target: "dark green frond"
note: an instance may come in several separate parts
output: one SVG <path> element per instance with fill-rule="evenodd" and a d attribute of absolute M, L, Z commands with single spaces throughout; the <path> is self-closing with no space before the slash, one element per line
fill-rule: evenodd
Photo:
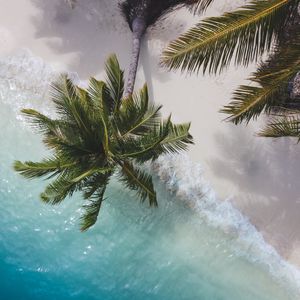
<path fill-rule="evenodd" d="M 163 141 L 161 144 L 164 149 L 165 152 L 172 153 L 177 153 L 182 151 L 186 151 L 189 145 L 194 143 L 193 142 L 193 138 L 190 134 L 189 131 L 190 127 L 190 123 L 184 124 L 180 124 L 176 125 L 172 123 L 171 123 L 168 135 L 167 136 Z"/>
<path fill-rule="evenodd" d="M 32 109 L 23 109 L 22 112 L 30 122 L 34 128 L 44 134 L 44 138 L 43 140 L 46 146 L 50 149 L 56 149 L 59 153 L 64 152 L 64 153 L 69 152 L 73 153 L 74 151 L 80 155 L 85 155 L 90 152 L 87 148 L 83 140 L 78 133 L 77 126 L 66 120 L 53 120 L 38 112 Z M 98 131 L 101 133 L 101 130 Z M 91 139 L 91 136 L 88 138 Z"/>
<path fill-rule="evenodd" d="M 70 181 L 72 180 L 72 176 L 68 173 L 63 173 L 55 179 L 52 183 L 47 186 L 45 190 L 40 196 L 42 201 L 48 204 L 55 205 L 61 203 L 66 197 L 71 196 L 72 196 L 75 191 L 80 189 L 80 183 Z"/>
<path fill-rule="evenodd" d="M 220 111 L 230 115 L 229 120 L 237 124 L 243 121 L 247 122 L 258 117 L 263 111 L 268 113 L 275 107 L 280 108 L 289 97 L 288 92 L 288 88 L 290 83 L 300 69 L 300 35 L 298 35 L 298 40 L 294 40 L 291 44 L 288 43 L 278 49 L 270 59 L 265 63 L 252 75 L 251 80 L 255 86 L 251 85 L 246 86 L 244 85 L 239 87 L 239 88 L 234 94 L 233 101 L 226 106 Z"/>
<path fill-rule="evenodd" d="M 77 176 L 71 179 L 71 182 L 76 183 L 80 182 L 85 179 L 95 175 L 100 175 L 104 178 L 106 178 L 108 173 L 110 175 L 113 170 L 113 168 L 109 167 L 102 168 L 100 167 L 93 167 L 95 168 L 91 168 Z M 100 185 L 100 182 L 99 183 Z"/>
<path fill-rule="evenodd" d="M 34 162 L 28 161 L 23 163 L 19 161 L 15 161 L 14 165 L 14 169 L 23 176 L 29 179 L 30 179 L 51 175 L 55 175 L 70 167 L 74 165 L 74 163 L 63 162 L 62 160 L 57 157 L 53 157 L 53 158 L 44 159 L 40 162 Z"/>
<path fill-rule="evenodd" d="M 190 72 L 198 72 L 202 66 L 204 72 L 208 71 L 214 73 L 220 71 L 229 65 L 234 56 L 236 64 L 242 64 L 247 66 L 250 62 L 255 60 L 266 51 L 270 50 L 272 43 L 282 31 L 291 16 L 290 14 L 291 6 L 296 8 L 300 0 L 255 0 L 236 11 L 227 13 L 220 17 L 213 17 L 205 19 L 176 40 L 172 42 L 164 52 L 162 60 L 163 64 L 170 69 L 176 69 L 187 70 Z"/>
<path fill-rule="evenodd" d="M 85 212 L 83 216 L 81 218 L 81 231 L 86 231 L 91 227 L 97 222 L 98 217 L 102 204 L 102 202 L 106 199 L 102 198 L 104 197 L 105 188 L 104 190 L 97 193 L 97 199 L 96 197 L 93 199 L 89 200 L 89 204 L 85 205 L 84 206 Z"/>
<path fill-rule="evenodd" d="M 160 112 L 161 106 L 149 105 L 149 99 L 148 92 L 146 84 L 137 96 L 135 94 L 122 102 L 119 113 L 116 118 L 117 127 L 122 137 L 125 137 L 131 134 L 134 135 L 141 135 L 146 133 L 152 130 L 152 128 L 159 124 L 161 117 Z"/>
<path fill-rule="evenodd" d="M 108 59 L 105 66 L 106 74 L 107 77 L 106 82 L 109 89 L 110 96 L 113 103 L 114 108 L 113 106 L 114 112 L 119 106 L 123 95 L 124 89 L 124 71 L 122 70 L 121 69 L 118 61 L 116 55 L 111 55 Z"/>
<path fill-rule="evenodd" d="M 133 159 L 140 163 L 145 162 L 150 160 L 154 160 L 158 158 L 158 156 L 164 153 L 164 148 L 162 144 L 169 134 L 171 125 L 171 117 L 160 123 L 152 128 L 151 132 L 142 136 L 138 139 L 133 139 L 125 144 L 129 146 L 125 148 L 126 150 L 124 154 L 119 157 L 123 159 L 129 159 L 127 158 Z"/>
<path fill-rule="evenodd" d="M 95 224 L 98 218 L 102 203 L 104 200 L 104 196 L 106 189 L 111 173 L 103 174 L 98 173 L 94 177 L 90 179 L 88 183 L 89 187 L 89 191 L 86 190 L 87 185 L 85 185 L 85 199 L 89 199 L 89 203 L 83 206 L 85 212 L 81 219 L 81 231 L 85 231 Z"/>
<path fill-rule="evenodd" d="M 95 196 L 95 193 L 105 185 L 107 185 L 110 177 L 114 172 L 114 168 L 112 168 L 111 171 L 105 172 L 106 173 L 100 172 L 96 173 L 89 177 L 85 182 L 83 189 L 83 195 L 84 199 L 89 199 Z"/>
<path fill-rule="evenodd" d="M 90 97 L 93 101 L 95 106 L 100 112 L 102 116 L 107 118 L 109 110 L 109 107 L 113 104 L 109 102 L 110 98 L 104 97 L 106 96 L 105 91 L 105 83 L 94 78 L 90 78 L 89 84 L 88 93 Z"/>
<path fill-rule="evenodd" d="M 55 82 L 51 85 L 50 95 L 55 105 L 56 111 L 62 119 L 73 120 L 73 112 L 72 103 L 73 101 L 76 97 L 76 88 L 71 79 L 68 78 L 66 74 L 64 74 Z"/>
<path fill-rule="evenodd" d="M 188 146 L 193 143 L 193 139 L 189 132 L 190 124 L 182 124 L 176 125 L 172 123 L 170 118 L 156 126 L 150 133 L 132 141 L 132 148 L 128 147 L 127 152 L 123 154 L 123 157 L 134 158 L 136 162 L 142 163 L 151 160 L 157 159 L 160 155 L 170 153 L 178 153 L 187 150 Z M 130 143 L 127 144 L 130 146 Z"/>
<path fill-rule="evenodd" d="M 96 175 L 101 174 L 103 178 L 107 178 L 111 174 L 112 170 L 111 168 L 98 168 L 96 167 L 85 170 L 84 171 L 81 165 L 77 167 L 76 166 L 64 172 L 60 175 L 50 184 L 46 187 L 45 191 L 41 195 L 42 200 L 47 203 L 52 204 L 57 204 L 64 200 L 67 196 L 71 196 L 76 191 L 83 190 L 86 186 L 89 181 L 89 178 L 93 178 Z M 102 182 L 98 182 L 98 186 L 102 185 Z"/>
<path fill-rule="evenodd" d="M 66 76 L 62 76 L 60 80 L 53 84 L 52 89 L 52 100 L 54 101 L 57 113 L 59 114 L 61 120 L 68 123 L 68 126 L 78 128 L 78 131 L 82 137 L 92 135 L 91 121 L 91 117 L 94 112 L 93 102 L 86 92 L 84 94 L 83 90 L 74 85 L 72 81 L 68 78 Z"/>
<path fill-rule="evenodd" d="M 46 116 L 32 109 L 23 109 L 21 112 L 31 124 L 34 129 L 36 129 L 42 133 L 55 133 L 57 130 L 58 124 L 59 126 L 62 122 L 59 120 L 53 120 Z"/>
<path fill-rule="evenodd" d="M 122 170 L 120 174 L 120 178 L 127 188 L 137 192 L 138 196 L 141 200 L 143 202 L 148 199 L 150 205 L 158 206 L 157 205 L 156 193 L 153 186 L 152 177 L 144 172 L 136 168 L 130 163 L 125 161 L 125 162 L 121 164 Z"/>
<path fill-rule="evenodd" d="M 295 137 L 299 139 L 300 139 L 300 119 L 296 117 L 292 117 L 286 116 L 288 117 L 278 118 L 280 119 L 275 119 L 268 124 L 265 129 L 263 129 L 260 133 L 259 131 L 259 136 L 266 137 L 278 138 L 283 137 Z"/>

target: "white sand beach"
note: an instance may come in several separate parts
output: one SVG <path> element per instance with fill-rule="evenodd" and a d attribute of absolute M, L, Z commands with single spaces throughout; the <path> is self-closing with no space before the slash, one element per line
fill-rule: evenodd
<path fill-rule="evenodd" d="M 300 172 L 299 147 L 295 140 L 283 139 L 275 141 L 256 137 L 255 133 L 259 127 L 258 123 L 247 126 L 234 126 L 223 121 L 224 116 L 218 112 L 221 107 L 230 101 L 231 94 L 237 86 L 243 83 L 256 66 L 241 68 L 232 67 L 221 75 L 213 77 L 207 75 L 191 76 L 167 71 L 159 67 L 160 52 L 168 43 L 196 21 L 199 17 L 194 18 L 188 11 L 180 10 L 170 16 L 148 32 L 144 40 L 136 88 L 141 87 L 146 79 L 154 102 L 163 104 L 163 110 L 166 114 L 171 112 L 175 121 L 192 122 L 192 133 L 196 141 L 189 154 L 192 160 L 203 165 L 207 178 L 221 199 L 230 201 L 245 214 L 263 235 L 267 242 L 274 246 L 283 257 L 300 267 L 300 201 L 299 184 Z M 128 67 L 131 45 L 131 33 L 119 13 L 116 0 L 78 0 L 78 5 L 72 10 L 64 0 L 0 0 L 1 5 L 0 20 L 0 56 L 13 55 L 21 49 L 29 49 L 33 55 L 39 57 L 57 70 L 67 70 L 78 73 L 80 79 L 85 80 L 90 76 L 99 76 L 103 74 L 103 64 L 109 53 L 117 53 L 124 70 Z M 232 9 L 245 1 L 216 1 L 206 15 L 219 14 L 226 10 Z"/>

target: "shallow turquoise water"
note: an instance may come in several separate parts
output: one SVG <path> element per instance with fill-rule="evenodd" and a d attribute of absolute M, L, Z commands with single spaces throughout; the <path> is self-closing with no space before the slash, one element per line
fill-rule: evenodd
<path fill-rule="evenodd" d="M 11 166 L 14 159 L 32 159 L 37 160 L 45 154 L 39 137 L 35 135 L 16 117 L 15 108 L 24 102 L 23 91 L 15 84 L 9 91 L 10 97 L 20 95 L 9 103 L 1 105 L 0 138 L 0 298 L 5 300 L 12 299 L 24 300 L 51 299 L 63 300 L 74 299 L 86 300 L 101 299 L 146 299 L 257 300 L 277 300 L 298 299 L 297 288 L 298 278 L 289 267 L 266 246 L 261 241 L 257 241 L 258 233 L 252 230 L 245 232 L 239 231 L 244 225 L 233 231 L 231 225 L 240 222 L 231 208 L 221 211 L 219 206 L 211 202 L 205 207 L 191 205 L 190 199 L 186 199 L 189 189 L 185 186 L 185 192 L 178 193 L 181 183 L 177 185 L 177 196 L 165 190 L 164 185 L 157 182 L 159 193 L 159 208 L 154 210 L 135 201 L 134 197 L 114 181 L 109 191 L 109 198 L 103 207 L 100 218 L 96 226 L 86 233 L 80 233 L 78 223 L 81 200 L 79 196 L 67 200 L 63 205 L 56 207 L 46 206 L 39 202 L 38 195 L 45 185 L 43 181 L 25 181 L 12 171 Z M 8 87 L 5 75 L 2 74 L 1 82 L 2 88 Z M 197 201 L 195 192 L 191 200 Z M 175 175 L 173 182 L 177 180 Z"/>

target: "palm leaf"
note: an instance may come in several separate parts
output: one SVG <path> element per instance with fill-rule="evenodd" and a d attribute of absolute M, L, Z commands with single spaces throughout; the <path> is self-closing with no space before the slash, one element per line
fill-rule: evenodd
<path fill-rule="evenodd" d="M 274 107 L 279 108 L 284 105 L 284 101 L 289 98 L 288 91 L 288 87 L 290 83 L 300 69 L 300 35 L 298 35 L 297 39 L 280 47 L 268 61 L 261 65 L 257 72 L 254 73 L 250 79 L 256 86 L 244 85 L 239 87 L 239 88 L 234 94 L 233 101 L 226 106 L 220 111 L 230 115 L 229 120 L 237 124 L 243 121 L 249 122 L 251 119 L 256 118 L 263 112 L 269 113 Z"/>
<path fill-rule="evenodd" d="M 102 190 L 104 191 L 99 192 L 98 195 L 97 199 L 93 199 L 89 200 L 89 204 L 85 205 L 84 206 L 85 212 L 83 216 L 81 218 L 81 231 L 85 231 L 87 230 L 94 225 L 97 221 L 98 217 L 102 204 L 104 200 L 104 195 L 105 189 Z"/>
<path fill-rule="evenodd" d="M 44 191 L 40 196 L 42 201 L 48 204 L 55 205 L 59 204 L 60 203 L 68 196 L 72 196 L 75 191 L 80 189 L 81 185 L 77 182 L 72 182 L 72 174 L 65 172 L 57 177 L 53 182 L 46 187 Z"/>
<path fill-rule="evenodd" d="M 142 136 L 138 139 L 126 140 L 126 149 L 125 153 L 117 157 L 122 159 L 126 158 L 134 159 L 139 163 L 157 159 L 159 155 L 163 153 L 164 149 L 161 144 L 166 139 L 169 134 L 171 125 L 171 115 L 169 118 L 152 128 L 151 132 L 147 134 Z"/>
<path fill-rule="evenodd" d="M 184 124 L 174 125 L 176 124 L 171 123 L 168 135 L 167 136 L 163 141 L 161 144 L 164 149 L 164 152 L 173 153 L 177 153 L 181 151 L 186 151 L 188 147 L 188 145 L 193 144 L 193 139 L 189 132 L 190 127 L 190 123 Z"/>
<path fill-rule="evenodd" d="M 56 149 L 60 151 L 79 151 L 83 155 L 90 152 L 84 149 L 83 141 L 78 134 L 75 125 L 65 120 L 54 120 L 32 109 L 23 109 L 22 112 L 25 116 L 30 122 L 33 128 L 41 132 L 45 137 L 43 140 L 46 145 L 49 149 Z M 70 140 L 72 142 L 70 145 Z"/>
<path fill-rule="evenodd" d="M 93 197 L 94 197 L 95 193 L 100 189 L 106 184 L 108 184 L 108 181 L 110 177 L 114 172 L 114 167 L 113 169 L 112 167 L 111 172 L 105 172 L 107 173 L 99 172 L 94 174 L 85 180 L 85 183 L 83 189 L 83 195 L 84 199 L 89 199 Z"/>
<path fill-rule="evenodd" d="M 120 133 L 122 137 L 126 137 L 130 134 L 135 135 L 142 135 L 150 131 L 155 126 L 159 124 L 161 115 L 160 116 L 160 112 L 161 106 L 149 105 L 149 99 L 147 86 L 145 85 L 138 95 L 135 94 L 124 101 L 121 106 L 116 122 Z"/>
<path fill-rule="evenodd" d="M 94 78 L 90 78 L 88 90 L 88 93 L 90 97 L 94 103 L 96 109 L 97 108 L 98 109 L 101 116 L 107 118 L 108 114 L 109 108 L 112 103 L 110 103 L 108 98 L 106 97 L 105 96 L 105 90 L 106 86 L 104 82 L 102 81 L 98 81 L 98 80 Z"/>
<path fill-rule="evenodd" d="M 21 111 L 22 113 L 27 119 L 31 124 L 33 128 L 34 128 L 41 132 L 41 133 L 50 134 L 56 133 L 59 125 L 63 124 L 64 123 L 60 120 L 53 120 L 50 118 L 40 113 L 33 109 L 22 109 Z"/>
<path fill-rule="evenodd" d="M 68 196 L 72 196 L 73 193 L 77 190 L 82 190 L 85 185 L 87 180 L 91 177 L 95 175 L 101 174 L 105 178 L 112 173 L 112 169 L 108 167 L 106 168 L 102 168 L 96 167 L 85 170 L 83 168 L 84 164 L 79 166 L 76 166 L 67 170 L 62 173 L 50 184 L 46 187 L 45 191 L 41 195 L 42 200 L 47 203 L 52 204 L 58 204 Z"/>
<path fill-rule="evenodd" d="M 105 66 L 106 73 L 107 77 L 106 82 L 109 89 L 109 91 L 112 103 L 115 111 L 118 109 L 123 95 L 124 89 L 124 71 L 122 70 L 121 69 L 118 61 L 116 55 L 111 55 L 108 59 Z"/>
<path fill-rule="evenodd" d="M 268 124 L 265 129 L 263 129 L 260 133 L 259 131 L 259 136 L 276 138 L 285 137 L 295 137 L 299 139 L 300 141 L 300 122 L 299 118 L 295 117 L 288 116 L 279 119 L 275 119 Z"/>
<path fill-rule="evenodd" d="M 95 108 L 97 112 L 96 117 L 98 117 L 102 124 L 102 128 L 103 146 L 105 152 L 108 157 L 110 152 L 109 145 L 109 107 L 112 103 L 109 103 L 109 99 L 105 91 L 106 87 L 105 83 L 101 81 L 96 80 L 95 78 L 91 78 L 88 90 L 88 92 L 91 98 L 94 102 L 95 104 Z"/>
<path fill-rule="evenodd" d="M 157 205 L 156 193 L 153 186 L 152 177 L 144 172 L 136 168 L 129 162 L 125 162 L 121 164 L 121 170 L 120 177 L 121 181 L 125 184 L 127 188 L 137 192 L 139 198 L 143 201 L 148 200 L 150 205 L 158 206 Z"/>
<path fill-rule="evenodd" d="M 190 123 L 184 124 L 178 124 L 176 125 L 172 123 L 170 117 L 166 121 L 162 123 L 158 126 L 147 135 L 141 137 L 141 139 L 135 140 L 133 142 L 133 149 L 140 149 L 139 151 L 133 152 L 127 152 L 122 156 L 127 157 L 134 158 L 137 162 L 141 163 L 145 162 L 149 160 L 153 160 L 157 159 L 160 155 L 170 153 L 178 153 L 187 150 L 188 146 L 193 143 L 193 139 L 189 132 L 190 127 Z"/>
<path fill-rule="evenodd" d="M 65 162 L 61 159 L 57 157 L 56 157 L 44 159 L 40 162 L 34 162 L 28 161 L 23 163 L 19 161 L 15 161 L 14 166 L 15 171 L 19 172 L 21 175 L 29 179 L 31 179 L 44 176 L 49 175 L 53 176 L 53 174 L 56 175 L 66 169 L 74 165 L 74 163 Z"/>
<path fill-rule="evenodd" d="M 266 51 L 270 50 L 272 43 L 281 32 L 291 16 L 290 12 L 292 7 L 297 8 L 300 0 L 254 0 L 253 2 L 234 12 L 226 13 L 220 17 L 214 17 L 206 19 L 198 24 L 169 45 L 167 49 L 163 52 L 162 62 L 165 66 L 171 69 L 178 69 L 187 70 L 190 72 L 198 71 L 203 66 L 203 72 L 207 71 L 214 73 L 220 71 L 229 65 L 233 57 L 235 57 L 235 63 L 246 65 L 255 60 Z"/>
<path fill-rule="evenodd" d="M 109 182 L 109 178 L 111 174 L 105 174 L 107 175 L 100 174 L 101 178 L 99 178 L 99 174 L 98 174 L 93 178 L 95 179 L 99 179 L 101 180 L 96 183 L 97 188 L 96 189 L 94 184 L 92 188 L 93 191 L 89 193 L 89 204 L 84 205 L 83 208 L 85 209 L 85 213 L 84 214 L 81 218 L 81 231 L 85 231 L 87 230 L 97 222 L 98 217 L 102 204 L 104 200 L 104 196 L 108 182 Z"/>
<path fill-rule="evenodd" d="M 94 110 L 93 103 L 90 97 L 88 97 L 87 93 L 83 93 L 83 91 L 73 84 L 72 80 L 65 75 L 62 75 L 60 79 L 52 85 L 51 96 L 52 99 L 55 104 L 56 109 L 62 121 L 66 121 L 71 126 L 77 127 L 81 136 L 84 137 L 85 135 L 92 136 L 92 131 L 90 119 Z"/>
<path fill-rule="evenodd" d="M 69 121 L 74 121 L 74 119 L 72 105 L 73 100 L 76 94 L 76 88 L 66 74 L 63 74 L 62 76 L 51 85 L 50 95 L 55 105 L 55 108 L 61 119 L 66 119 Z"/>

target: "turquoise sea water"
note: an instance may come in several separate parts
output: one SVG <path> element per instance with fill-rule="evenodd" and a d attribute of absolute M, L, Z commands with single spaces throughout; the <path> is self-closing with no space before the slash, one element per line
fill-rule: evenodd
<path fill-rule="evenodd" d="M 45 185 L 43 181 L 25 181 L 13 172 L 11 166 L 15 159 L 28 159 L 37 160 L 46 154 L 38 136 L 27 127 L 17 113 L 20 106 L 32 106 L 51 113 L 51 108 L 47 102 L 40 102 L 48 82 L 55 74 L 42 62 L 25 53 L 14 57 L 2 59 L 0 63 L 1 116 L 0 121 L 0 229 L 0 299 L 6 300 L 75 299 L 85 300 L 102 299 L 148 299 L 255 300 L 278 300 L 299 299 L 299 272 L 279 257 L 275 250 L 266 244 L 261 236 L 247 220 L 227 202 L 219 202 L 213 191 L 205 182 L 199 166 L 192 165 L 185 156 L 177 158 L 162 158 L 151 170 L 157 175 L 156 183 L 159 194 L 159 208 L 154 210 L 135 201 L 134 195 L 125 191 L 117 182 L 113 181 L 97 225 L 86 233 L 80 233 L 78 223 L 81 201 L 78 195 L 57 207 L 44 206 L 37 198 Z"/>

